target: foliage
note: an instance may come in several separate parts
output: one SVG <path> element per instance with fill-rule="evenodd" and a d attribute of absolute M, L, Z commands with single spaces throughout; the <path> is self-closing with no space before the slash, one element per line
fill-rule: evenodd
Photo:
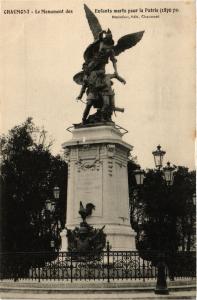
<path fill-rule="evenodd" d="M 2 161 L 1 168 L 1 225 L 1 251 L 46 251 L 50 249 L 50 224 L 45 224 L 45 230 L 40 230 L 43 223 L 41 212 L 44 207 L 46 199 L 53 199 L 52 191 L 55 184 L 60 187 L 59 213 L 58 218 L 63 225 L 65 221 L 65 217 L 67 170 L 67 166 L 60 156 L 53 156 L 50 152 L 51 142 L 47 142 L 46 137 L 46 132 L 36 127 L 30 117 L 24 123 L 11 129 L 7 135 L 3 135 L 0 139 Z"/>
<path fill-rule="evenodd" d="M 146 250 L 167 252 L 175 253 L 179 250 L 191 250 L 194 245 L 194 241 L 193 239 L 195 232 L 195 205 L 192 200 L 193 195 L 195 192 L 195 171 L 188 171 L 188 168 L 179 166 L 175 174 L 173 185 L 167 186 L 163 177 L 162 172 L 155 170 L 148 170 L 143 186 L 139 187 L 136 186 L 134 178 L 132 184 L 129 184 L 130 190 L 131 220 L 131 224 L 133 228 L 137 233 L 136 240 L 137 249 L 142 253 Z"/>

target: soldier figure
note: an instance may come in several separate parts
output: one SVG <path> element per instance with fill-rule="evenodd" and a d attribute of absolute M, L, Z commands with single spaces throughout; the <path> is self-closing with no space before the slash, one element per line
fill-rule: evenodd
<path fill-rule="evenodd" d="M 101 110 L 101 121 L 111 121 L 111 116 L 113 111 L 119 111 L 123 112 L 125 109 L 115 108 L 115 96 L 114 92 L 112 88 L 113 83 L 111 79 L 115 78 L 124 84 L 127 82 L 124 79 L 115 73 L 113 74 L 105 74 L 105 70 L 99 70 L 97 71 L 92 71 L 89 76 L 84 81 L 84 83 L 82 87 L 79 95 L 76 100 L 82 99 L 84 93 L 87 92 L 87 102 L 86 107 L 83 114 L 82 123 L 85 124 L 91 108 L 93 106 L 96 108 Z"/>

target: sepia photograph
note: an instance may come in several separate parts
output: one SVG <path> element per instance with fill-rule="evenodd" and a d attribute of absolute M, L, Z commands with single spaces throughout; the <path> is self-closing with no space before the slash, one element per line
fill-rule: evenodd
<path fill-rule="evenodd" d="M 196 9 L 194 0 L 151 1 L 147 0 L 100 0 L 0 0 L 0 58 L 1 64 L 0 77 L 1 81 L 0 96 L 0 142 L 1 148 L 0 189 L 0 299 L 187 299 L 196 299 L 196 180 L 195 157 L 196 114 Z"/>

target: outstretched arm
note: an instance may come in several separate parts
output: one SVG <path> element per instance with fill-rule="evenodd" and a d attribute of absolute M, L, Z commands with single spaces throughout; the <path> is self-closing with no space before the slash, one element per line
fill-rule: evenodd
<path fill-rule="evenodd" d="M 113 63 L 113 67 L 116 74 L 118 74 L 117 67 L 117 62 L 116 64 L 117 60 L 115 60 L 111 63 Z"/>
<path fill-rule="evenodd" d="M 108 75 L 110 76 L 110 80 L 111 79 L 115 78 L 121 82 L 121 83 L 126 84 L 126 83 L 125 79 L 120 76 L 116 73 Z"/>
<path fill-rule="evenodd" d="M 112 62 L 115 73 L 116 74 L 118 74 L 117 67 L 117 59 L 115 58 L 115 54 L 113 49 L 111 52 L 110 59 Z"/>
<path fill-rule="evenodd" d="M 79 96 L 75 99 L 78 100 L 82 99 L 84 92 L 85 94 L 86 88 L 86 84 L 83 84 L 81 89 L 80 92 Z"/>
<path fill-rule="evenodd" d="M 121 82 L 121 83 L 126 84 L 126 83 L 125 79 L 120 76 L 117 74 L 116 74 L 115 78 Z"/>

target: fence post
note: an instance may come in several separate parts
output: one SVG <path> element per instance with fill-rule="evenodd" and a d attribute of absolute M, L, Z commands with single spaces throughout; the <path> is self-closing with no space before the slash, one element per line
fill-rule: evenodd
<path fill-rule="evenodd" d="M 109 284 L 110 280 L 110 263 L 109 265 L 110 259 L 109 261 L 110 250 L 109 241 L 107 241 L 107 280 Z"/>
<path fill-rule="evenodd" d="M 72 255 L 72 249 L 70 253 L 71 259 L 71 263 L 70 267 L 71 273 L 71 282 L 73 282 L 73 268 Z"/>
<path fill-rule="evenodd" d="M 17 253 L 16 254 L 15 260 L 14 271 L 14 282 L 18 281 L 19 276 L 18 272 L 19 274 L 18 268 L 19 270 L 19 265 L 18 261 L 20 261 L 20 257 L 18 256 L 21 254 Z"/>
<path fill-rule="evenodd" d="M 157 267 L 157 281 L 155 290 L 155 294 L 165 294 L 165 295 L 169 294 L 168 287 L 167 289 L 166 275 L 166 271 L 164 259 L 164 254 L 162 253 L 160 253 L 159 257 L 159 261 Z"/>
<path fill-rule="evenodd" d="M 40 266 L 39 264 L 38 271 L 38 282 L 40 282 Z"/>
<path fill-rule="evenodd" d="M 145 275 L 146 277 L 145 270 L 145 262 L 143 258 L 143 266 L 142 264 L 143 272 L 143 282 L 145 282 Z"/>

